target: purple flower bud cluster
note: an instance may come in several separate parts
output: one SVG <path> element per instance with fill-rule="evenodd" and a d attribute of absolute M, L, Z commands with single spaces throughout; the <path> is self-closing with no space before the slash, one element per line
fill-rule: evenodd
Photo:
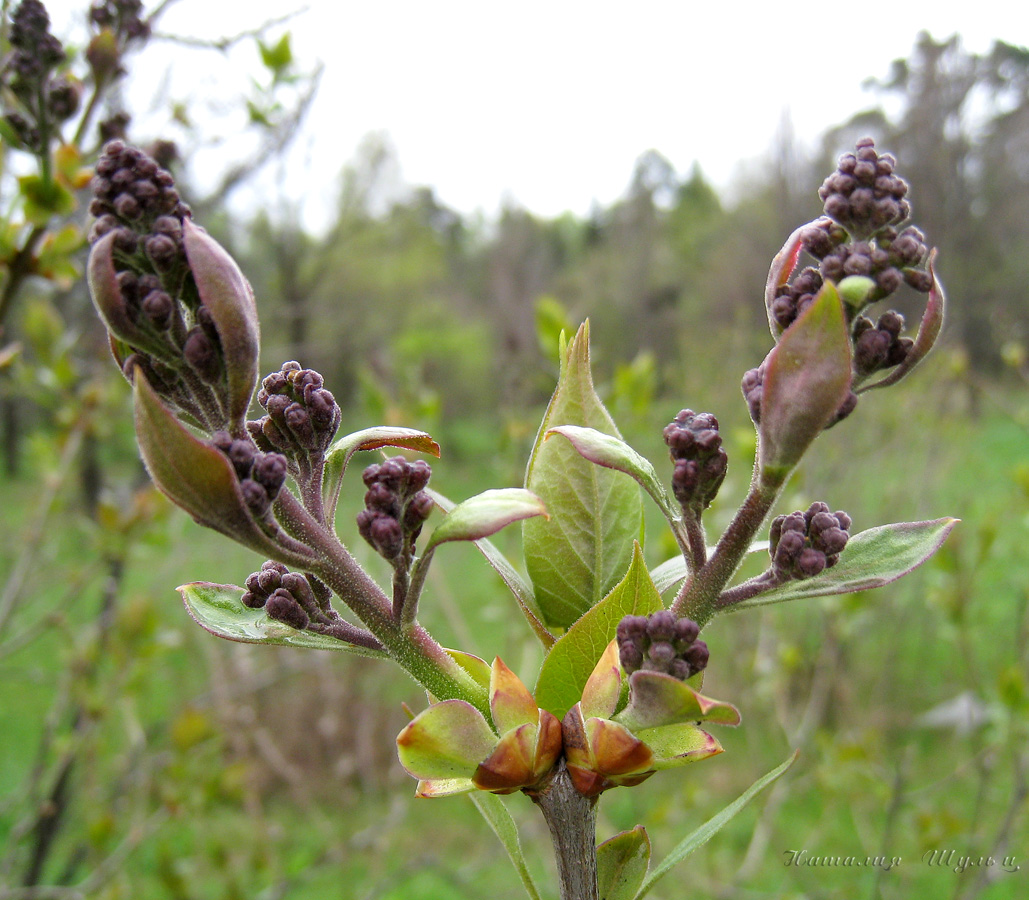
<path fill-rule="evenodd" d="M 851 518 L 845 512 L 839 511 L 832 513 L 824 502 L 815 502 L 806 510 L 776 517 L 771 524 L 769 550 L 772 562 L 772 572 L 779 581 L 814 577 L 827 568 L 835 565 L 850 536 Z"/>
<path fill-rule="evenodd" d="M 244 500 L 253 514 L 258 517 L 266 515 L 285 481 L 287 473 L 287 463 L 285 457 L 277 453 L 263 453 L 248 440 L 233 439 L 227 432 L 221 431 L 214 434 L 211 439 L 211 444 L 227 456 L 234 468 Z"/>
<path fill-rule="evenodd" d="M 865 376 L 879 370 L 894 367 L 904 361 L 913 346 L 913 339 L 900 336 L 904 326 L 904 319 L 899 313 L 891 310 L 881 315 L 876 323 L 864 316 L 859 316 L 855 321 L 852 332 L 854 339 L 854 369 L 858 375 Z"/>
<path fill-rule="evenodd" d="M 691 507 L 697 514 L 708 507 L 716 495 L 725 477 L 727 466 L 727 454 L 723 448 L 717 419 L 709 413 L 695 413 L 691 410 L 685 409 L 680 411 L 673 421 L 664 429 L 663 436 L 675 468 L 672 480 L 674 494 L 684 510 Z"/>
<path fill-rule="evenodd" d="M 79 107 L 81 88 L 76 80 L 55 73 L 66 57 L 62 44 L 50 31 L 50 19 L 41 0 L 23 0 L 12 12 L 10 29 L 8 33 L 11 50 L 0 69 L 0 85 L 9 92 L 9 99 L 15 102 L 16 109 L 4 114 L 10 132 L 27 149 L 36 154 L 50 152 L 46 142 L 56 136 L 57 125 L 75 114 Z"/>
<path fill-rule="evenodd" d="M 269 617 L 299 630 L 305 629 L 313 625 L 328 625 L 339 618 L 330 605 L 331 591 L 315 576 L 291 572 L 285 565 L 269 560 L 264 563 L 259 571 L 248 576 L 245 583 L 247 588 L 241 599 L 242 604 L 253 609 L 264 608 Z"/>
<path fill-rule="evenodd" d="M 291 457 L 309 454 L 322 454 L 329 447 L 341 421 L 341 411 L 332 393 L 325 388 L 322 376 L 313 370 L 301 368 L 298 362 L 290 361 L 283 364 L 280 370 L 266 377 L 258 394 L 258 401 L 268 414 L 260 419 L 246 423 L 248 430 L 259 446 L 280 451 Z"/>
<path fill-rule="evenodd" d="M 182 247 L 182 220 L 190 215 L 189 207 L 181 201 L 172 176 L 143 151 L 116 140 L 106 144 L 96 166 L 92 187 L 94 198 L 90 205 L 90 212 L 96 219 L 89 236 L 90 242 L 94 243 L 112 230 L 118 230 L 117 249 L 126 259 L 164 275 L 172 272 L 177 264 L 185 267 L 185 256 Z"/>
<path fill-rule="evenodd" d="M 89 21 L 93 27 L 110 30 L 127 42 L 133 40 L 145 40 L 150 37 L 151 31 L 149 23 L 140 17 L 143 7 L 141 0 L 98 0 L 91 5 L 89 13 Z"/>
<path fill-rule="evenodd" d="M 380 464 L 370 466 L 363 472 L 363 480 L 368 489 L 365 496 L 365 508 L 356 516 L 360 534 L 378 553 L 398 567 L 407 568 L 414 558 L 414 545 L 424 523 L 433 508 L 433 501 L 423 489 L 427 486 L 431 473 L 430 465 L 421 460 L 411 462 L 401 457 L 393 457 Z"/>
<path fill-rule="evenodd" d="M 874 284 L 858 308 L 846 304 L 855 355 L 855 374 L 861 378 L 876 370 L 897 366 L 905 357 L 912 342 L 890 331 L 898 320 L 904 326 L 901 318 L 889 312 L 883 330 L 891 335 L 868 335 L 870 321 L 859 316 L 860 308 L 893 295 L 904 283 L 923 294 L 932 288 L 932 277 L 924 267 L 929 255 L 923 233 L 913 225 L 902 227 L 910 212 L 906 183 L 894 174 L 895 159 L 888 154 L 879 155 L 871 137 L 857 142 L 856 151 L 841 156 L 837 171 L 828 177 L 818 193 L 824 202 L 825 217 L 803 228 L 799 238 L 804 249 L 819 262 L 818 266 L 802 268 L 790 282 L 777 286 L 770 307 L 771 317 L 780 330 L 786 330 L 807 307 L 826 281 L 837 283 L 850 276 L 869 277 Z"/>
<path fill-rule="evenodd" d="M 677 618 L 669 610 L 662 610 L 647 616 L 626 616 L 619 622 L 616 632 L 621 666 L 628 675 L 640 670 L 661 672 L 683 681 L 707 667 L 709 652 L 706 643 L 697 639 L 699 632 L 697 623 L 687 618 Z"/>

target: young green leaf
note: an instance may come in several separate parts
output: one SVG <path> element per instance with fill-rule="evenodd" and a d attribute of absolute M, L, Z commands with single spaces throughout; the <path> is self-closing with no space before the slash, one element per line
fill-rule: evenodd
<path fill-rule="evenodd" d="M 677 519 L 680 514 L 649 460 L 642 456 L 626 443 L 618 438 L 592 428 L 572 425 L 562 425 L 550 429 L 545 436 L 545 440 L 556 434 L 566 437 L 580 455 L 594 464 L 628 474 L 655 500 L 665 517 L 671 521 Z"/>
<path fill-rule="evenodd" d="M 177 587 L 189 614 L 202 628 L 216 636 L 235 642 L 283 645 L 297 647 L 343 651 L 371 657 L 383 657 L 383 652 L 351 644 L 328 636 L 306 631 L 300 631 L 268 617 L 263 609 L 252 609 L 243 605 L 240 599 L 247 589 L 238 586 L 197 582 Z"/>
<path fill-rule="evenodd" d="M 556 640 L 555 636 L 548 630 L 539 617 L 532 588 L 522 577 L 503 553 L 488 539 L 483 538 L 473 542 L 512 593 L 528 623 L 545 647 L 550 648 Z M 456 504 L 432 489 L 425 489 L 433 501 L 443 512 L 448 513 L 455 508 Z"/>
<path fill-rule="evenodd" d="M 461 502 L 450 511 L 432 533 L 423 550 L 426 554 L 441 543 L 452 541 L 476 541 L 490 536 L 509 524 L 535 516 L 546 516 L 547 512 L 541 500 L 529 491 L 517 488 L 489 490 Z"/>
<path fill-rule="evenodd" d="M 811 578 L 789 582 L 740 603 L 727 607 L 723 611 L 727 612 L 787 601 L 861 591 L 880 587 L 898 579 L 923 563 L 937 551 L 959 520 L 952 518 L 910 523 L 896 523 L 875 527 L 859 533 L 849 540 L 836 565 Z"/>
<path fill-rule="evenodd" d="M 641 900 L 668 871 L 709 840 L 737 814 L 762 790 L 786 772 L 796 760 L 798 754 L 796 752 L 782 764 L 758 780 L 739 797 L 681 841 L 661 863 L 657 865 L 645 880 L 634 900 Z"/>
<path fill-rule="evenodd" d="M 662 608 L 661 598 L 649 576 L 638 541 L 634 543 L 631 563 L 623 578 L 602 601 L 585 614 L 555 643 L 542 665 L 535 693 L 537 705 L 561 719 L 581 698 L 587 681 L 608 644 L 614 639 L 618 623 L 625 615 L 647 615 Z"/>
<path fill-rule="evenodd" d="M 568 347 L 562 347 L 560 379 L 536 438 L 526 474 L 526 488 L 541 498 L 550 514 L 550 519 L 532 518 L 523 523 L 525 561 L 537 605 L 547 626 L 567 628 L 609 592 L 629 566 L 632 542 L 640 536 L 642 524 L 642 504 L 637 485 L 620 472 L 600 467 L 581 457 L 567 441 L 544 441 L 547 431 L 561 425 L 582 425 L 618 437 L 617 429 L 593 388 L 588 348 L 588 323 L 584 323 Z"/>
<path fill-rule="evenodd" d="M 622 832 L 597 846 L 597 867 L 599 896 L 607 900 L 633 900 L 642 884 L 648 868 L 651 851 L 649 838 L 644 827 L 639 825 L 630 830 Z"/>

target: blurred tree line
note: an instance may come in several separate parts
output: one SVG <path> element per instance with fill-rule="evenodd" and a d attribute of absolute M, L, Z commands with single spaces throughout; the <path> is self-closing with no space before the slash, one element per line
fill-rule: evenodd
<path fill-rule="evenodd" d="M 727 203 L 695 167 L 684 177 L 655 149 L 640 156 L 623 198 L 582 218 L 569 213 L 548 220 L 509 205 L 494 223 L 464 216 L 442 204 L 431 188 L 401 185 L 396 154 L 386 136 L 372 135 L 342 175 L 335 221 L 324 235 L 307 234 L 293 219 L 262 214 L 237 232 L 247 235 L 240 251 L 262 307 L 270 366 L 293 356 L 322 371 L 343 400 L 390 398 L 404 409 L 474 416 L 545 399 L 555 350 L 538 339 L 552 325 L 592 316 L 602 373 L 611 378 L 616 362 L 649 366 L 656 391 L 681 394 L 688 369 L 740 350 L 763 353 L 761 292 L 769 259 L 795 225 L 820 213 L 816 189 L 838 155 L 867 133 L 898 156 L 916 199 L 914 217 L 940 252 L 938 266 L 952 302 L 948 335 L 957 360 L 973 378 L 1001 376 L 1003 359 L 1024 366 L 1025 298 L 1029 266 L 1029 51 L 999 42 L 985 55 L 969 53 L 955 36 L 939 43 L 923 32 L 908 59 L 896 60 L 886 77 L 868 83 L 880 103 L 830 130 L 810 158 L 798 149 L 786 122 L 762 165 Z M 917 323 L 917 298 L 912 297 L 908 323 Z"/>

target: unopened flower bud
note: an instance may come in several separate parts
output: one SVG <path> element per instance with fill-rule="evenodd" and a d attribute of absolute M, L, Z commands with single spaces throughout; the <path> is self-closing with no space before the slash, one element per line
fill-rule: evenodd
<path fill-rule="evenodd" d="M 835 565 L 849 538 L 850 517 L 842 511 L 831 513 L 827 505 L 821 502 L 815 502 L 806 511 L 799 511 L 786 515 L 780 515 L 773 520 L 770 530 L 770 552 L 773 572 L 779 580 L 810 578 L 820 574 L 824 569 Z"/>
<path fill-rule="evenodd" d="M 629 674 L 641 670 L 662 672 L 682 680 L 692 676 L 707 666 L 708 650 L 705 642 L 696 640 L 700 630 L 695 622 L 686 618 L 678 618 L 669 610 L 661 610 L 648 616 L 626 616 L 619 623 L 616 630 L 619 660 L 623 670 Z"/>

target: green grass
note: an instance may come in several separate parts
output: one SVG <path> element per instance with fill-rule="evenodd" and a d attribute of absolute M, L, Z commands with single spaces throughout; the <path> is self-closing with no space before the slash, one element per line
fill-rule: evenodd
<path fill-rule="evenodd" d="M 782 509 L 799 508 L 818 498 L 849 511 L 858 530 L 878 523 L 955 515 L 963 520 L 942 553 L 910 576 L 877 592 L 774 607 L 717 620 L 706 633 L 713 655 L 705 691 L 742 709 L 743 726 L 718 732 L 727 752 L 697 766 L 658 775 L 636 789 L 611 791 L 601 803 L 601 838 L 644 822 L 659 856 L 790 753 L 807 710 L 809 721 L 787 789 L 763 796 L 652 893 L 656 900 L 685 896 L 759 898 L 883 898 L 960 897 L 978 875 L 922 863 L 927 850 L 954 850 L 957 856 L 1013 854 L 1023 870 L 999 875 L 977 896 L 999 900 L 1027 895 L 1029 837 L 1024 805 L 1002 848 L 994 844 L 1015 788 L 1014 760 L 1026 741 L 1025 668 L 1029 501 L 1025 487 L 1029 434 L 1007 410 L 1025 402 L 1017 393 L 1001 394 L 978 418 L 900 390 L 866 398 L 854 419 L 825 434 L 786 492 Z M 395 669 L 334 654 L 300 654 L 220 643 L 191 625 L 173 589 L 187 580 L 242 581 L 261 561 L 174 512 L 152 525 L 147 541 L 132 544 L 114 629 L 100 649 L 92 637 L 105 572 L 95 564 L 108 536 L 82 524 L 69 489 L 54 517 L 23 603 L 5 640 L 46 619 L 41 635 L 0 659 L 0 847 L 11 845 L 30 803 L 15 800 L 34 767 L 48 718 L 64 736 L 42 761 L 51 773 L 63 751 L 75 752 L 73 804 L 46 876 L 55 883 L 68 859 L 83 854 L 72 883 L 118 845 L 132 825 L 158 809 L 165 816 L 96 897 L 329 900 L 333 898 L 513 898 L 524 896 L 507 859 L 467 800 L 416 801 L 390 742 L 405 720 L 400 703 L 421 709 L 425 697 Z M 495 576 L 470 546 L 441 547 L 425 594 L 423 620 L 447 644 L 502 658 L 528 678 L 541 656 Z M 482 423 L 463 423 L 448 433 L 473 435 L 474 453 L 459 448 L 434 466 L 434 486 L 455 500 L 518 479 L 531 436 L 509 443 Z M 917 721 L 927 710 L 969 690 L 986 706 L 990 721 L 968 734 L 924 728 Z M 746 423 L 717 410 L 730 441 L 732 469 L 709 521 L 723 522 L 747 485 Z M 552 865 L 542 820 L 523 797 L 505 798 L 519 822 L 533 868 L 547 885 Z M 46 460 L 20 481 L 2 484 L 8 534 L 22 535 Z M 786 851 L 802 849 L 812 856 L 901 856 L 896 868 L 786 866 Z M 360 504 L 359 460 L 341 500 L 340 526 L 356 553 L 384 578 L 346 520 Z M 660 466 L 664 458 L 657 419 L 653 431 L 627 437 Z M 648 514 L 648 557 L 656 564 L 669 552 L 656 518 Z M 9 572 L 20 551 L 16 538 L 0 549 L 0 565 Z M 742 870 L 756 822 L 766 841 Z M 77 741 L 66 738 L 73 709 L 86 723 Z M 517 528 L 497 541 L 516 558 Z"/>

